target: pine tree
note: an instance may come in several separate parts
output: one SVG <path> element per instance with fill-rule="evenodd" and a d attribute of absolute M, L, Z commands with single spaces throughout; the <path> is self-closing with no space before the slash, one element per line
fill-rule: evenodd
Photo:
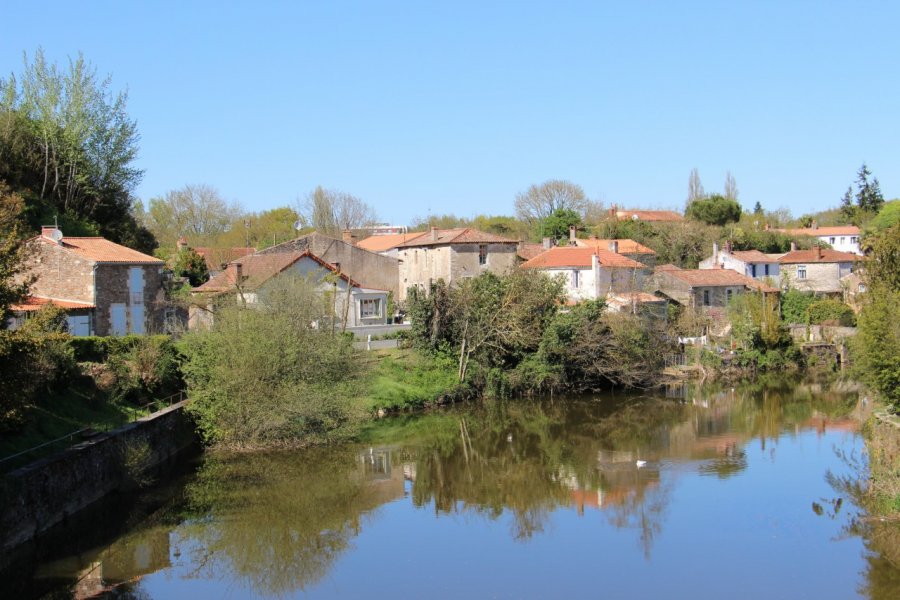
<path fill-rule="evenodd" d="M 762 215 L 763 213 L 764 212 L 760 202 L 758 201 L 757 201 L 754 206 L 753 213 L 757 215 Z"/>
<path fill-rule="evenodd" d="M 849 185 L 841 200 L 841 204 L 840 211 L 844 218 L 851 223 L 855 221 L 856 217 L 856 208 L 853 204 L 853 196 L 852 189 Z"/>

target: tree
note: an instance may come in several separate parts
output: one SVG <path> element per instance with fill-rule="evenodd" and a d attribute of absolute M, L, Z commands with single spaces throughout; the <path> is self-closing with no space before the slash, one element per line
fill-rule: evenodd
<path fill-rule="evenodd" d="M 564 180 L 548 180 L 543 183 L 530 186 L 526 191 L 518 194 L 515 200 L 516 213 L 518 218 L 530 224 L 538 223 L 560 209 L 574 211 L 582 215 L 588 207 L 589 202 L 581 186 Z"/>
<path fill-rule="evenodd" d="M 25 249 L 21 235 L 22 213 L 24 209 L 24 202 L 20 196 L 12 191 L 0 180 L 0 329 L 4 328 L 10 305 L 22 300 L 27 293 L 30 281 L 26 278 L 21 277 L 24 267 L 23 262 L 25 254 Z"/>
<path fill-rule="evenodd" d="M 226 201 L 215 187 L 204 184 L 190 184 L 180 189 L 167 192 L 165 196 L 151 199 L 145 217 L 147 226 L 154 234 L 164 248 L 174 248 L 177 239 L 183 235 L 188 237 L 190 242 L 195 244 L 201 241 L 208 241 L 229 230 L 234 222 L 242 216 L 242 209 L 235 203 Z"/>
<path fill-rule="evenodd" d="M 686 202 L 686 206 L 690 206 L 694 202 L 706 198 L 706 194 L 700 179 L 699 173 L 697 168 L 693 168 L 689 176 L 688 193 Z"/>
<path fill-rule="evenodd" d="M 840 206 L 840 210 L 841 214 L 846 221 L 852 223 L 857 220 L 857 208 L 853 203 L 853 198 L 852 187 L 849 186 L 841 199 Z"/>
<path fill-rule="evenodd" d="M 696 200 L 688 205 L 686 212 L 686 216 L 695 220 L 712 225 L 723 225 L 740 220 L 742 210 L 740 204 L 735 201 L 720 195 L 715 194 L 703 199 Z"/>
<path fill-rule="evenodd" d="M 568 238 L 571 225 L 577 228 L 582 227 L 582 219 L 580 215 L 573 210 L 567 209 L 557 209 L 541 222 L 542 237 L 548 237 L 559 240 Z"/>
<path fill-rule="evenodd" d="M 764 213 L 763 207 L 759 201 L 757 201 L 754 206 L 753 213 L 755 215 L 763 215 Z"/>
<path fill-rule="evenodd" d="M 173 274 L 178 277 L 186 277 L 191 287 L 196 287 L 204 283 L 209 280 L 209 274 L 207 265 L 205 259 L 193 249 L 189 247 L 185 247 L 179 251 L 172 266 Z"/>
<path fill-rule="evenodd" d="M 724 189 L 724 195 L 728 200 L 738 201 L 739 194 L 734 176 L 733 176 L 729 170 L 726 174 Z"/>
<path fill-rule="evenodd" d="M 376 224 L 378 219 L 375 209 L 360 199 L 347 193 L 338 190 L 326 189 L 318 185 L 307 197 L 300 212 L 318 232 L 340 239 L 343 230 L 364 228 Z"/>
<path fill-rule="evenodd" d="M 856 197 L 858 206 L 861 210 L 873 213 L 877 213 L 885 202 L 881 192 L 879 183 L 876 177 L 871 183 L 867 180 L 871 174 L 864 162 L 857 174 L 857 192 Z"/>

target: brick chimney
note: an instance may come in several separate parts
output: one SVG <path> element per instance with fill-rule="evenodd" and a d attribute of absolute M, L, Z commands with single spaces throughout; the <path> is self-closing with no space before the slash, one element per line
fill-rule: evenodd
<path fill-rule="evenodd" d="M 576 226 L 574 225 L 570 225 L 569 228 L 569 241 L 570 245 L 577 245 L 575 244 L 576 236 Z"/>
<path fill-rule="evenodd" d="M 63 236 L 61 230 L 60 231 L 56 225 L 51 226 L 47 225 L 48 226 L 42 226 L 41 231 L 41 235 L 42 237 L 61 245 Z"/>
<path fill-rule="evenodd" d="M 610 252 L 617 253 L 619 252 L 619 244 L 618 240 L 611 240 L 608 244 L 608 249 Z"/>
<path fill-rule="evenodd" d="M 821 260 L 823 256 L 822 247 L 818 245 L 816 247 L 816 258 Z"/>
<path fill-rule="evenodd" d="M 344 229 L 342 232 L 342 241 L 346 243 L 351 245 L 355 245 L 355 242 L 353 232 L 349 229 Z"/>
<path fill-rule="evenodd" d="M 431 232 L 431 241 L 434 242 L 438 241 L 438 229 L 435 227 L 431 227 L 430 234 Z"/>
<path fill-rule="evenodd" d="M 239 262 L 231 262 L 226 267 L 226 271 L 230 273 L 231 277 L 233 280 L 234 285 L 241 285 L 244 279 L 243 272 L 242 264 Z"/>
<path fill-rule="evenodd" d="M 548 250 L 552 247 L 552 243 L 551 238 L 545 236 L 542 240 L 542 244 L 543 248 Z"/>
<path fill-rule="evenodd" d="M 813 220 L 811 224 L 811 229 L 813 230 L 817 230 L 818 228 L 818 224 L 816 220 Z"/>
<path fill-rule="evenodd" d="M 712 259 L 713 257 L 713 264 L 718 263 L 719 250 L 719 246 L 717 242 L 713 242 L 713 251 L 712 249 L 713 254 Z"/>
<path fill-rule="evenodd" d="M 797 246 L 795 241 L 791 241 L 790 247 L 790 251 L 793 252 L 794 252 L 797 250 Z"/>

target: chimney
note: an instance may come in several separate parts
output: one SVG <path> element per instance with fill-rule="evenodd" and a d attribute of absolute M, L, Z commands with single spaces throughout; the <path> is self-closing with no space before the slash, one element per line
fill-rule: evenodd
<path fill-rule="evenodd" d="M 608 249 L 610 252 L 617 253 L 619 252 L 619 245 L 618 240 L 611 240 L 608 244 Z"/>
<path fill-rule="evenodd" d="M 569 228 L 569 239 L 570 245 L 575 245 L 576 235 L 576 226 L 574 225 L 570 225 Z"/>
<path fill-rule="evenodd" d="M 733 245 L 731 240 L 727 240 L 726 243 L 726 251 L 727 253 L 731 253 L 733 250 Z"/>
<path fill-rule="evenodd" d="M 339 262 L 334 262 L 333 265 L 337 272 L 340 273 L 341 273 L 341 263 Z"/>
<path fill-rule="evenodd" d="M 435 227 L 431 227 L 431 241 L 435 242 L 438 241 L 438 229 Z"/>
<path fill-rule="evenodd" d="M 791 241 L 790 247 L 790 251 L 793 252 L 794 252 L 797 250 L 797 246 L 795 241 Z"/>
<path fill-rule="evenodd" d="M 542 240 L 542 244 L 543 248 L 549 250 L 552 246 L 551 238 L 545 236 Z"/>
<path fill-rule="evenodd" d="M 53 225 L 54 226 L 42 226 L 41 231 L 41 236 L 58 244 L 62 244 L 62 233 L 57 226 Z"/>
<path fill-rule="evenodd" d="M 525 248 L 525 241 L 520 239 L 517 244 L 517 253 L 521 254 L 524 250 Z"/>
<path fill-rule="evenodd" d="M 818 245 L 816 247 L 816 258 L 821 260 L 823 256 L 822 247 Z"/>
<path fill-rule="evenodd" d="M 718 263 L 719 250 L 719 246 L 717 242 L 713 242 L 713 264 Z"/>
<path fill-rule="evenodd" d="M 817 220 L 813 220 L 811 224 L 811 228 L 812 230 L 816 230 L 818 229 L 818 225 Z"/>
<path fill-rule="evenodd" d="M 599 256 L 595 253 L 593 254 L 592 255 L 592 268 L 596 273 L 598 270 L 600 265 Z"/>
<path fill-rule="evenodd" d="M 349 229 L 344 229 L 342 232 L 342 241 L 348 244 L 355 245 L 353 232 Z"/>
<path fill-rule="evenodd" d="M 226 269 L 230 271 L 233 277 L 235 285 L 239 285 L 244 281 L 242 264 L 239 262 L 234 262 L 227 265 Z"/>
<path fill-rule="evenodd" d="M 177 240 L 176 244 L 176 248 L 179 253 L 188 247 L 188 243 L 186 237 L 182 236 Z"/>

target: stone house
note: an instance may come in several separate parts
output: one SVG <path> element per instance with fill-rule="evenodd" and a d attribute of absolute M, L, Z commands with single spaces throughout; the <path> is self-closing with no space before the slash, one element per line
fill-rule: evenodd
<path fill-rule="evenodd" d="M 260 303 L 272 288 L 276 280 L 286 277 L 295 277 L 312 282 L 323 295 L 329 295 L 323 306 L 322 318 L 339 323 L 342 328 L 346 317 L 346 328 L 386 324 L 388 320 L 388 301 L 389 291 L 364 286 L 336 267 L 306 249 L 301 252 L 282 252 L 270 254 L 259 253 L 241 258 L 228 264 L 225 270 L 202 285 L 192 290 L 192 303 L 189 319 L 189 328 L 194 329 L 211 325 L 217 307 L 230 303 L 251 307 Z"/>
<path fill-rule="evenodd" d="M 587 247 L 567 246 L 551 248 L 521 265 L 522 269 L 535 269 L 554 277 L 563 277 L 568 302 L 601 299 L 611 292 L 631 293 L 642 289 L 647 270 L 645 265 L 622 255 L 610 251 Z"/>
<path fill-rule="evenodd" d="M 785 254 L 778 259 L 781 271 L 781 280 L 783 289 L 793 289 L 827 295 L 843 295 L 843 288 L 841 282 L 842 278 L 852 273 L 856 265 L 863 258 L 858 255 L 819 247 L 807 250 L 794 250 Z"/>
<path fill-rule="evenodd" d="M 400 262 L 399 270 L 400 300 L 405 301 L 408 289 L 412 286 L 427 290 L 433 282 L 442 279 L 449 285 L 462 279 L 476 276 L 487 271 L 499 274 L 507 273 L 516 267 L 518 242 L 504 237 L 470 228 L 440 230 L 433 227 L 427 234 L 397 246 Z"/>
<path fill-rule="evenodd" d="M 712 269 L 721 267 L 755 279 L 762 280 L 769 278 L 776 283 L 779 281 L 780 273 L 778 255 L 768 255 L 757 250 L 737 251 L 732 250 L 729 243 L 724 250 L 720 250 L 718 243 L 713 243 L 712 255 L 699 263 L 699 269 Z"/>
<path fill-rule="evenodd" d="M 373 252 L 357 246 L 348 240 L 341 240 L 314 232 L 260 251 L 259 255 L 308 252 L 327 264 L 335 266 L 340 272 L 357 281 L 362 281 L 373 288 L 390 292 L 396 299 L 401 292 L 399 281 L 399 262 L 396 258 Z"/>
<path fill-rule="evenodd" d="M 850 253 L 858 255 L 864 255 L 859 245 L 860 233 L 859 227 L 850 225 L 825 227 L 820 227 L 813 221 L 813 226 L 808 228 L 776 229 L 776 230 L 791 236 L 801 236 L 815 238 L 821 242 L 828 244 L 833 250 Z"/>
<path fill-rule="evenodd" d="M 414 232 L 410 233 L 376 234 L 368 237 L 356 243 L 357 247 L 373 252 L 394 258 L 399 260 L 399 246 L 407 242 L 412 241 L 426 235 L 426 232 Z"/>
<path fill-rule="evenodd" d="M 695 270 L 682 269 L 672 265 L 664 265 L 656 269 L 650 282 L 650 286 L 653 292 L 666 297 L 684 306 L 704 310 L 717 309 L 721 310 L 727 307 L 732 298 L 749 290 L 757 291 L 776 296 L 780 290 L 764 283 L 731 270 L 722 268 Z"/>
<path fill-rule="evenodd" d="M 605 250 L 622 255 L 641 263 L 651 269 L 656 265 L 657 253 L 650 248 L 628 238 L 614 239 L 599 239 L 593 236 L 587 239 L 574 239 L 576 246 L 593 248 L 601 250 Z"/>
<path fill-rule="evenodd" d="M 21 308 L 23 313 L 43 303 L 54 303 L 69 312 L 69 330 L 74 335 L 114 335 L 154 333 L 164 331 L 167 302 L 165 288 L 164 261 L 99 237 L 67 237 L 55 226 L 42 227 L 41 235 L 27 241 L 26 269 L 22 277 L 35 276 L 35 281 L 30 287 L 31 298 Z"/>

